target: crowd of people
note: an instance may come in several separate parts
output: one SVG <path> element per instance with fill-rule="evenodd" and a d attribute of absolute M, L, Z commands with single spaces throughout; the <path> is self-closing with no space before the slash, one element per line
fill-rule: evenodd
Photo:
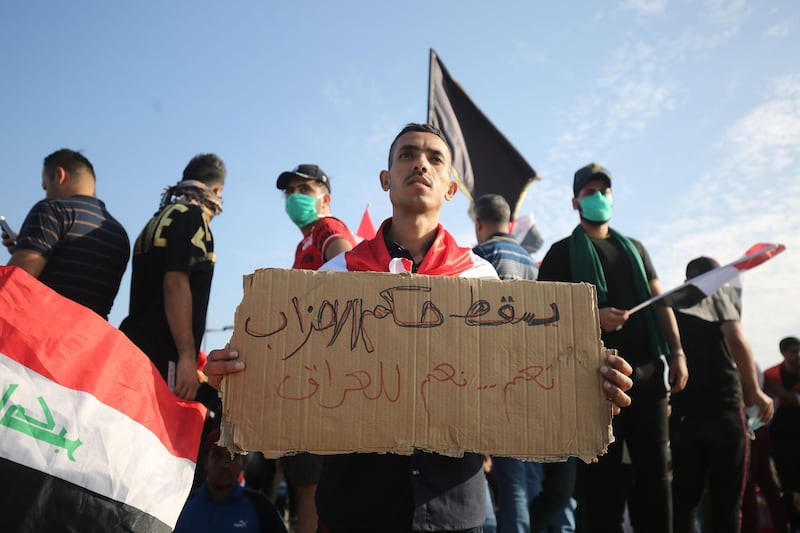
<path fill-rule="evenodd" d="M 511 211 L 504 197 L 491 194 L 473 202 L 477 247 L 462 248 L 439 222 L 442 207 L 459 189 L 451 177 L 452 150 L 441 130 L 426 124 L 408 124 L 390 145 L 387 169 L 379 173 L 380 186 L 389 196 L 393 212 L 373 237 L 357 244 L 346 224 L 331 215 L 331 179 L 318 165 L 302 164 L 279 175 L 275 186 L 285 194 L 286 213 L 302 234 L 292 268 L 349 271 L 403 272 L 447 276 L 592 283 L 596 287 L 602 342 L 617 351 L 600 368 L 603 392 L 613 406 L 614 441 L 596 463 L 539 463 L 467 453 L 459 459 L 422 451 L 406 455 L 361 453 L 321 457 L 306 453 L 283 458 L 275 465 L 253 453 L 246 460 L 217 446 L 219 417 L 209 417 L 197 462 L 197 486 L 182 512 L 176 531 L 286 531 L 271 500 L 258 491 L 274 483 L 254 484 L 264 469 L 281 470 L 288 486 L 292 530 L 302 533 L 441 531 L 476 532 L 621 532 L 625 526 L 644 533 L 757 531 L 758 494 L 767 499 L 775 532 L 800 530 L 800 340 L 789 336 L 779 343 L 784 362 L 764 372 L 764 391 L 741 322 L 741 294 L 729 285 L 691 306 L 673 309 L 656 303 L 633 315 L 628 310 L 662 291 L 656 270 L 643 243 L 610 227 L 614 206 L 610 171 L 592 162 L 575 172 L 571 203 L 580 220 L 571 235 L 553 244 L 538 266 L 510 234 Z M 145 224 L 133 246 L 129 313 L 119 328 L 149 357 L 177 398 L 202 401 L 213 412 L 221 412 L 216 390 L 226 375 L 246 371 L 235 350 L 212 350 L 202 373 L 197 368 L 215 262 L 211 220 L 221 212 L 226 167 L 216 154 L 199 154 L 187 164 L 177 185 L 166 188 L 157 211 Z M 81 153 L 64 149 L 45 157 L 41 178 L 46 197 L 32 208 L 17 235 L 1 234 L 12 259 L 8 260 L 63 295 L 107 317 L 132 251 L 127 233 L 96 196 L 94 168 Z M 687 279 L 719 266 L 713 258 L 701 256 L 687 263 Z M 755 411 L 750 421 L 744 413 L 747 405 Z M 775 486 L 771 463 L 780 483 Z"/>

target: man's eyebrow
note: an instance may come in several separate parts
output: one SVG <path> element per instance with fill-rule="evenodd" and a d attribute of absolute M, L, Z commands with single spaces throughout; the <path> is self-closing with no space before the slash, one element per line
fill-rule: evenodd
<path fill-rule="evenodd" d="M 436 149 L 429 149 L 429 152 L 436 156 L 443 158 L 444 158 L 445 154 L 443 151 Z"/>
<path fill-rule="evenodd" d="M 396 154 L 402 151 L 419 151 L 420 149 L 417 145 L 411 144 L 407 144 L 399 146 L 398 146 L 396 150 Z"/>
<path fill-rule="evenodd" d="M 396 147 L 396 153 L 407 152 L 418 152 L 422 150 L 420 146 L 413 144 L 407 144 Z M 432 155 L 444 158 L 445 153 L 441 150 L 433 148 L 426 148 L 425 151 Z"/>

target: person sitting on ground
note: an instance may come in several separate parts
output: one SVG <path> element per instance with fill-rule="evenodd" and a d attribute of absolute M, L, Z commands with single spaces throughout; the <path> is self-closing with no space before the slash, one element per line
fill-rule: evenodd
<path fill-rule="evenodd" d="M 219 428 L 209 433 L 206 439 L 206 480 L 187 502 L 180 515 L 174 533 L 223 533 L 227 532 L 244 533 L 286 533 L 286 529 L 275 507 L 264 494 L 242 486 L 239 481 L 243 471 L 242 455 L 230 452 L 226 449 L 217 445 L 220 435 Z"/>

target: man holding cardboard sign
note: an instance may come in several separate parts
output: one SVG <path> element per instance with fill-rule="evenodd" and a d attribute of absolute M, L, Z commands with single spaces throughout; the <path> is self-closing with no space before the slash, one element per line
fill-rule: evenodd
<path fill-rule="evenodd" d="M 424 452 L 407 455 L 361 453 L 326 457 L 317 495 L 321 531 L 479 531 L 484 518 L 484 492 L 481 455 L 468 453 L 458 458 Z M 351 251 L 336 257 L 326 266 L 331 269 L 354 271 L 409 272 L 441 276 L 484 277 L 496 278 L 496 274 L 489 264 L 477 257 L 467 248 L 461 248 L 439 222 L 442 205 L 456 194 L 457 184 L 450 179 L 451 151 L 440 131 L 428 125 L 410 124 L 397 135 L 390 149 L 389 168 L 380 173 L 381 187 L 389 193 L 393 208 L 393 217 L 384 222 L 375 238 L 363 242 Z M 611 356 L 601 370 L 605 395 L 616 406 L 627 406 L 631 401 L 625 392 L 633 384 L 627 376 L 632 370 L 622 358 Z M 224 375 L 242 370 L 244 366 L 233 350 L 216 350 L 210 354 L 206 372 L 217 386 Z"/>

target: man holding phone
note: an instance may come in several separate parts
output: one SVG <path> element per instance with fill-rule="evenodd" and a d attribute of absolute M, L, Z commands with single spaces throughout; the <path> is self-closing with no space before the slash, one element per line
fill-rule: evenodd
<path fill-rule="evenodd" d="M 44 158 L 41 187 L 46 191 L 45 199 L 36 203 L 26 217 L 17 237 L 7 224 L 3 224 L 3 244 L 12 256 L 7 265 L 20 267 L 57 292 L 91 309 L 101 316 L 107 319 L 127 264 L 130 251 L 129 239 L 123 227 L 106 209 L 105 204 L 96 197 L 96 178 L 92 164 L 85 156 L 73 150 L 61 149 Z"/>
<path fill-rule="evenodd" d="M 10 241 L 10 245 L 16 245 L 17 235 L 7 222 L 4 216 L 0 216 L 0 229 L 2 229 L 2 236 L 5 243 L 6 239 Z"/>

